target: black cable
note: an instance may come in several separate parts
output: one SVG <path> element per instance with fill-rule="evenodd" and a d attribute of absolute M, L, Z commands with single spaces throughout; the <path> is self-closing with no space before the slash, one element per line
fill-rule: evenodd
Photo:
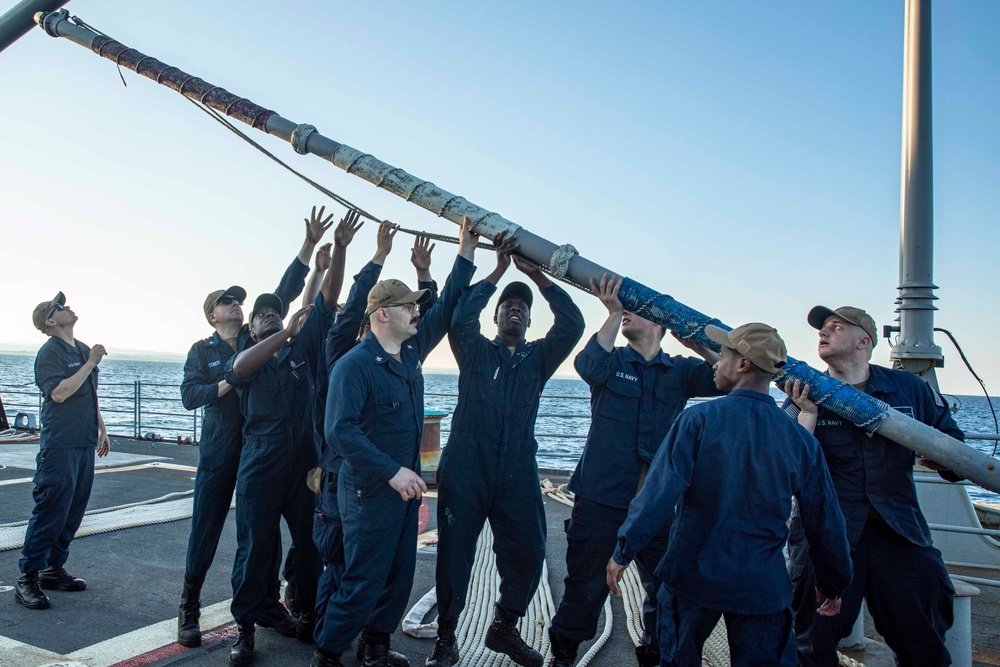
<path fill-rule="evenodd" d="M 952 342 L 966 366 L 970 372 L 980 384 L 983 390 L 990 408 L 995 426 L 995 432 L 1000 436 L 1000 424 L 998 424 L 997 414 L 993 406 L 984 382 L 980 377 L 973 369 L 969 361 L 961 347 L 951 332 L 943 328 L 934 327 L 934 331 L 944 333 Z M 992 455 L 996 455 L 998 445 L 1000 441 L 995 441 L 993 453 Z"/>

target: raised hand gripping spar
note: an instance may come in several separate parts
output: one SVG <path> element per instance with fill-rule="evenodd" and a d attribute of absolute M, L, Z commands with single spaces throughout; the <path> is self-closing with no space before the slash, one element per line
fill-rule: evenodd
<path fill-rule="evenodd" d="M 502 232 L 516 237 L 520 255 L 547 268 L 553 276 L 583 285 L 613 272 L 578 255 L 576 249 L 567 244 L 559 246 L 525 230 L 504 217 L 356 149 L 321 135 L 313 125 L 299 124 L 131 48 L 111 38 L 71 22 L 67 11 L 36 14 L 35 20 L 52 37 L 64 37 L 98 54 L 208 107 L 291 143 L 297 154 L 310 153 L 327 160 L 346 171 L 459 225 L 468 216 L 476 233 L 493 238 Z M 887 405 L 790 357 L 779 377 L 810 385 L 810 399 L 870 431 L 878 433 L 947 467 L 990 491 L 1000 492 L 1000 471 L 997 460 L 891 408 Z M 647 319 L 663 325 L 680 336 L 717 351 L 719 347 L 704 335 L 704 328 L 710 323 L 728 330 L 724 324 L 626 277 L 618 294 L 625 308 Z"/>

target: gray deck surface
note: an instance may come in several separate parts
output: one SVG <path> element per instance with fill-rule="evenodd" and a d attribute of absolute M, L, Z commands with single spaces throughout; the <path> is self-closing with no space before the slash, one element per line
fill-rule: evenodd
<path fill-rule="evenodd" d="M 18 575 L 19 549 L 0 552 L 0 666 L 32 667 L 49 661 L 30 663 L 5 658 L 2 646 L 4 638 L 64 655 L 154 624 L 176 618 L 190 519 L 84 537 L 74 540 L 66 569 L 88 581 L 88 590 L 80 593 L 48 592 L 53 606 L 46 611 L 30 611 L 17 604 L 11 589 Z M 96 475 L 90 510 L 160 497 L 169 493 L 193 489 L 193 471 L 154 467 L 135 470 L 106 472 Z M 224 626 L 206 636 L 206 643 L 200 648 L 160 650 L 156 660 L 141 655 L 159 646 L 135 646 L 135 659 L 121 665 L 226 665 L 233 627 Z M 197 464 L 198 448 L 113 438 L 114 459 L 98 461 L 101 468 L 128 466 L 156 460 L 191 467 Z M 974 653 L 977 665 L 1000 665 L 1000 625 L 996 618 L 1000 605 L 1000 590 L 986 589 L 973 603 Z M 231 511 L 213 567 L 202 590 L 203 607 L 228 600 L 231 596 L 230 571 L 235 551 L 235 520 Z M 562 526 L 571 508 L 547 499 L 549 580 L 556 605 L 562 597 L 566 544 Z M 256 665 L 308 665 L 314 647 L 258 628 Z M 591 664 L 597 667 L 635 664 L 633 650 L 625 628 L 625 618 L 621 600 L 613 599 L 614 635 Z M 37 443 L 0 446 L 0 482 L 31 477 Z M 30 516 L 32 483 L 0 484 L 0 524 L 22 520 Z M 434 584 L 435 553 L 419 553 L 411 603 L 417 602 Z M 392 647 L 406 654 L 414 665 L 421 665 L 433 647 L 433 641 L 414 639 L 397 630 Z M 885 650 L 857 657 L 872 665 L 892 663 Z M 427 529 L 435 528 L 434 498 L 429 498 L 431 520 Z M 356 664 L 352 652 L 342 659 L 348 667 Z M 998 573 L 981 573 L 977 575 L 996 577 Z"/>

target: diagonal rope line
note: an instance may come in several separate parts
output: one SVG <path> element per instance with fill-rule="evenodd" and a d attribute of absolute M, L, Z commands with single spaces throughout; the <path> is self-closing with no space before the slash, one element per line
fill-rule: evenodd
<path fill-rule="evenodd" d="M 205 105 L 201 102 L 185 97 L 189 102 L 276 163 L 320 192 L 346 208 L 356 210 L 362 217 L 377 223 L 383 221 L 378 217 L 293 168 L 280 158 L 241 130 L 220 112 Z M 432 240 L 458 245 L 459 237 L 399 227 L 399 231 L 415 236 L 423 236 Z M 576 282 L 564 276 L 556 276 L 548 265 L 536 263 L 521 257 L 529 265 L 539 269 L 548 275 L 585 292 L 592 293 L 589 287 Z M 479 242 L 477 248 L 492 251 L 496 251 L 496 246 L 491 243 Z"/>

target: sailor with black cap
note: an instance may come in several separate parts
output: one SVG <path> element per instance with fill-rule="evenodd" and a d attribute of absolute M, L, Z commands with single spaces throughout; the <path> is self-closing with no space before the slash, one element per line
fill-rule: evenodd
<path fill-rule="evenodd" d="M 419 473 L 419 450 L 422 433 L 424 385 L 422 363 L 447 332 L 463 288 L 468 285 L 475 268 L 472 262 L 478 238 L 466 217 L 460 233 L 459 253 L 438 301 L 421 317 L 417 306 L 429 297 L 428 290 L 412 290 L 400 280 L 381 280 L 368 293 L 366 313 L 371 329 L 362 342 L 341 357 L 331 369 L 325 423 L 327 442 L 343 460 L 338 479 L 339 507 L 343 528 L 344 570 L 340 585 L 329 600 L 314 632 L 317 646 L 312 663 L 316 667 L 335 667 L 363 628 L 364 666 L 377 667 L 398 664 L 399 656 L 390 657 L 389 642 L 405 611 L 414 578 L 418 516 L 422 493 L 427 489 Z"/>
<path fill-rule="evenodd" d="M 704 333 L 721 346 L 719 361 L 714 365 L 716 387 L 729 395 L 686 409 L 675 422 L 653 460 L 643 489 L 631 504 L 628 517 L 619 532 L 618 546 L 607 567 L 607 582 L 613 593 L 620 595 L 618 584 L 625 568 L 648 542 L 671 525 L 669 549 L 655 571 L 661 582 L 658 616 L 662 664 L 700 667 L 703 644 L 724 615 L 733 665 L 778 665 L 792 667 L 798 664 L 792 621 L 792 591 L 783 556 L 792 496 L 798 498 L 816 569 L 821 615 L 836 615 L 840 609 L 839 595 L 851 580 L 851 564 L 843 517 L 834 496 L 833 485 L 817 440 L 783 413 L 769 394 L 769 384 L 786 360 L 785 346 L 776 330 L 765 324 L 750 323 L 728 332 L 709 324 Z"/>
<path fill-rule="evenodd" d="M 35 505 L 26 529 L 19 566 L 21 574 L 15 588 L 15 601 L 30 609 L 47 609 L 51 603 L 41 588 L 80 592 L 86 588 L 86 582 L 67 573 L 64 567 L 69 555 L 69 545 L 81 523 L 90 497 L 94 477 L 95 449 L 98 456 L 106 456 L 109 450 L 109 440 L 97 400 L 98 365 L 106 354 L 104 346 L 99 344 L 89 347 L 74 338 L 74 327 L 78 317 L 66 303 L 65 295 L 60 291 L 53 299 L 37 304 L 31 319 L 35 327 L 49 337 L 35 358 L 35 381 L 44 400 L 41 407 L 42 426 L 33 495 Z"/>
<path fill-rule="evenodd" d="M 245 665 L 252 659 L 254 644 L 254 624 L 259 621 L 268 600 L 267 585 L 280 543 L 280 518 L 284 518 L 293 542 L 297 600 L 302 610 L 296 631 L 299 640 L 311 643 L 315 622 L 315 597 L 322 563 L 312 537 L 312 520 L 315 498 L 306 485 L 307 472 L 316 467 L 318 455 L 314 440 L 315 377 L 325 337 L 333 319 L 344 274 L 346 249 L 360 225 L 357 212 L 349 212 L 336 228 L 331 262 L 314 303 L 292 314 L 288 328 L 282 326 L 283 301 L 274 294 L 262 294 L 255 300 L 249 324 L 254 343 L 228 361 L 224 379 L 235 387 L 244 419 L 243 440 L 235 491 L 238 548 L 233 568 L 233 597 L 231 607 L 237 626 L 237 638 L 230 655 L 230 664 Z"/>
<path fill-rule="evenodd" d="M 555 323 L 543 338 L 529 343 L 525 338 L 533 299 L 529 286 L 516 281 L 503 288 L 494 315 L 498 335 L 491 339 L 480 334 L 480 316 L 510 264 L 516 239 L 497 236 L 497 266 L 492 274 L 466 291 L 456 311 L 448 338 L 460 370 L 458 399 L 447 444 L 438 471 L 439 494 L 437 507 L 439 536 L 436 578 L 439 629 L 436 647 L 427 662 L 428 667 L 453 666 L 460 658 L 455 632 L 459 615 L 465 607 L 477 539 L 488 518 L 495 538 L 494 546 L 501 583 L 494 619 L 485 637 L 486 648 L 506 654 L 519 665 L 542 665 L 541 653 L 525 643 L 516 627 L 539 583 L 545 555 L 546 527 L 537 469 L 534 430 L 541 392 L 549 379 L 583 335 L 584 317 L 567 293 L 534 268 L 513 255 L 514 264 L 534 282 L 552 310 Z"/>
<path fill-rule="evenodd" d="M 188 411 L 204 407 L 197 474 L 195 479 L 192 520 L 185 563 L 184 583 L 178 617 L 178 643 L 189 647 L 200 645 L 200 591 L 215 555 L 233 495 L 243 442 L 243 421 L 238 398 L 224 377 L 225 367 L 230 358 L 245 347 L 250 339 L 250 329 L 244 322 L 243 308 L 247 293 L 241 286 L 210 291 L 203 304 L 204 317 L 215 331 L 212 336 L 195 342 L 190 349 L 185 363 L 181 388 L 182 403 Z M 284 272 L 274 293 L 284 305 L 281 317 L 287 315 L 287 307 L 303 290 L 313 250 L 331 224 L 333 217 L 313 207 L 311 218 L 306 220 L 306 237 L 298 253 Z M 295 636 L 296 623 L 278 600 L 280 585 L 277 566 L 270 577 L 267 605 L 258 622 L 264 627 L 273 627 L 286 636 Z M 275 561 L 280 564 L 281 552 L 275 554 Z"/>
<path fill-rule="evenodd" d="M 871 433 L 808 399 L 808 387 L 786 382 L 786 410 L 818 439 L 833 478 L 839 503 L 845 517 L 855 576 L 843 595 L 842 614 L 834 619 L 815 615 L 812 597 L 811 537 L 806 544 L 793 517 L 789 569 L 796 586 L 796 633 L 799 638 L 801 665 L 837 666 L 836 644 L 850 633 L 864 597 L 877 629 L 902 665 L 949 665 L 951 661 L 944 635 L 953 623 L 953 588 L 939 551 L 933 546 L 931 533 L 918 503 L 912 472 L 916 457 L 912 451 L 880 435 Z M 861 308 L 816 306 L 808 313 L 807 322 L 819 332 L 818 355 L 828 366 L 826 373 L 959 440 L 965 440 L 942 397 L 915 374 L 869 363 L 878 338 L 874 319 Z M 918 462 L 939 471 L 941 476 L 954 483 L 959 477 L 924 458 Z"/>

